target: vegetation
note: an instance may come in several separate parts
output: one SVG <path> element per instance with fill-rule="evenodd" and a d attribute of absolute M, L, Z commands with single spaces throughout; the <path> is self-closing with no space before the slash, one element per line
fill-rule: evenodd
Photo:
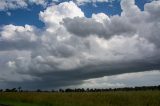
<path fill-rule="evenodd" d="M 81 88 L 69 89 L 71 88 L 63 89 L 59 89 L 58 91 L 54 90 L 50 91 L 53 92 L 101 92 L 116 91 L 138 91 L 153 90 L 160 90 L 160 85 L 158 86 L 148 86 L 136 87 L 132 87 L 118 88 L 111 88 L 107 89 L 109 88 L 103 89 L 92 89 L 86 88 L 88 89 Z M 4 89 L 0 89 L 0 92 L 30 92 L 26 90 L 22 90 L 22 87 L 18 87 L 16 90 L 16 88 L 8 89 L 2 90 Z M 49 91 L 43 91 L 40 89 L 35 90 L 37 91 L 29 91 L 32 92 L 51 92 Z"/>
<path fill-rule="evenodd" d="M 149 87 L 144 87 L 126 88 L 106 89 L 69 89 L 69 88 L 64 90 L 62 89 L 57 90 L 59 91 L 52 90 L 52 92 L 47 91 L 43 91 L 40 89 L 35 90 L 37 91 L 23 91 L 21 87 L 3 90 L 1 88 L 0 93 L 0 104 L 6 104 L 12 106 L 160 106 L 160 86 L 151 86 Z"/>

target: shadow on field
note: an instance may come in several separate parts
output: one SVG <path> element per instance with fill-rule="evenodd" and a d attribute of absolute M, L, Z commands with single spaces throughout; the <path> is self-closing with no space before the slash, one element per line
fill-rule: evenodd
<path fill-rule="evenodd" d="M 9 106 L 11 105 L 1 104 L 0 105 L 1 106 Z"/>

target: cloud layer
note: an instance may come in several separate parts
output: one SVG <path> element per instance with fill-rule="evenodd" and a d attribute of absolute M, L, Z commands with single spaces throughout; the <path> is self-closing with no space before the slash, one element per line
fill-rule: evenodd
<path fill-rule="evenodd" d="M 64 87 L 67 88 L 87 88 L 85 89 L 90 88 L 115 88 L 120 87 L 118 88 L 125 87 L 142 86 L 149 86 L 158 85 L 160 82 L 159 83 L 160 77 L 159 79 L 160 73 L 160 71 L 154 70 L 155 71 L 142 72 L 134 73 L 130 73 L 124 74 L 113 76 L 107 76 L 99 78 L 91 79 L 86 80 L 82 83 L 78 85 L 68 86 L 70 87 Z"/>
<path fill-rule="evenodd" d="M 21 8 L 26 8 L 30 5 L 36 4 L 34 5 L 40 5 L 46 7 L 48 5 L 56 3 L 60 3 L 66 1 L 66 2 L 69 0 L 1 0 L 0 3 L 0 11 L 4 11 L 9 10 Z M 83 5 L 87 3 L 91 3 L 104 2 L 112 2 L 115 0 L 70 0 L 68 1 L 72 1 L 78 5 Z"/>
<path fill-rule="evenodd" d="M 1 0 L 0 3 L 0 11 L 3 11 L 12 9 L 23 8 L 27 8 L 28 6 L 29 5 L 34 4 L 39 5 L 43 5 L 43 6 L 47 5 L 47 0 Z"/>
<path fill-rule="evenodd" d="M 52 5 L 46 8 L 46 10 L 39 12 L 39 19 L 45 23 L 45 28 L 41 29 L 28 25 L 23 26 L 7 25 L 1 27 L 0 32 L 0 72 L 0 81 L 7 86 L 17 85 L 21 85 L 27 88 L 54 88 L 84 83 L 83 82 L 84 80 L 111 75 L 115 75 L 125 73 L 137 72 L 155 70 L 160 70 L 160 47 L 160 19 L 158 18 L 160 15 L 160 1 L 152 1 L 151 3 L 145 4 L 143 12 L 135 4 L 135 0 L 122 0 L 121 3 L 122 12 L 120 16 L 116 15 L 110 17 L 103 13 L 93 14 L 91 18 L 87 18 L 78 6 L 73 2 L 64 2 L 57 5 Z"/>

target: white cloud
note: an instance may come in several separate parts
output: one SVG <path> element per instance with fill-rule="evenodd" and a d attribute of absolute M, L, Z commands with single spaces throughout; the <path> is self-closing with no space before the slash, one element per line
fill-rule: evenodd
<path fill-rule="evenodd" d="M 108 0 L 76 0 L 76 2 L 78 5 L 82 5 L 86 3 L 90 3 L 103 2 L 108 2 Z"/>
<path fill-rule="evenodd" d="M 5 13 L 9 16 L 13 15 L 10 13 L 12 12 L 10 12 Z"/>
<path fill-rule="evenodd" d="M 29 4 L 30 5 L 33 4 L 45 6 L 47 5 L 47 1 L 45 0 L 1 0 L 0 3 L 0 11 L 3 11 L 12 9 L 23 8 L 27 8 Z"/>
<path fill-rule="evenodd" d="M 72 0 L 76 2 L 74 3 L 77 3 L 77 5 L 85 5 L 87 3 L 94 3 L 92 4 L 99 3 L 110 2 L 110 3 L 114 1 L 122 1 L 120 0 Z"/>
<path fill-rule="evenodd" d="M 19 8 L 23 8 L 27 7 L 27 3 L 23 0 L 1 0 L 0 3 L 0 10 L 14 9 Z"/>
<path fill-rule="evenodd" d="M 1 33 L 1 40 L 10 40 L 11 41 L 20 40 L 35 41 L 37 37 L 36 35 L 35 37 L 34 30 L 35 30 L 34 27 L 27 25 L 23 26 L 25 27 L 21 26 L 7 25 L 2 28 L 3 31 Z"/>
<path fill-rule="evenodd" d="M 54 30 L 52 29 L 55 29 L 59 27 L 61 22 L 62 22 L 63 19 L 68 17 L 72 18 L 77 17 L 83 17 L 84 15 L 84 14 L 78 6 L 77 8 L 77 5 L 71 1 L 69 2 L 65 2 L 58 5 L 54 5 L 47 8 L 44 12 L 40 12 L 40 18 L 44 23 L 45 21 L 45 23 L 48 28 L 48 29 L 46 30 L 51 31 L 53 32 Z"/>
<path fill-rule="evenodd" d="M 48 7 L 46 6 L 51 5 L 55 3 L 56 2 L 63 2 L 60 0 L 1 0 L 0 3 L 0 11 L 4 11 L 9 10 L 21 8 L 27 8 L 29 4 L 30 5 L 34 4 L 38 5 L 41 5 L 45 7 Z M 116 0 L 71 0 L 71 1 L 76 3 L 78 5 L 83 5 L 87 3 L 94 3 L 94 4 L 98 2 L 112 2 Z M 67 3 L 67 0 L 66 1 Z"/>
<path fill-rule="evenodd" d="M 48 0 L 28 0 L 30 4 L 31 3 L 34 3 L 38 5 L 46 5 L 47 1 Z"/>

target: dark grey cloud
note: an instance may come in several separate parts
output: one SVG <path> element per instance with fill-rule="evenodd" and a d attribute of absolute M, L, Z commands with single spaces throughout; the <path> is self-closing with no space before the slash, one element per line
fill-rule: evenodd
<path fill-rule="evenodd" d="M 98 35 L 99 37 L 103 37 L 108 39 L 113 36 L 116 35 L 120 35 L 125 34 L 127 35 L 131 33 L 135 33 L 136 31 L 134 27 L 129 23 L 127 19 L 126 20 L 122 17 L 116 16 L 112 16 L 110 20 L 105 19 L 102 21 L 104 21 L 103 23 L 99 22 L 98 23 L 95 19 L 89 18 L 84 18 L 76 17 L 73 19 L 69 18 L 63 19 L 64 23 L 63 23 L 67 30 L 71 33 L 79 36 L 84 37 L 91 35 Z"/>
<path fill-rule="evenodd" d="M 37 42 L 28 42 L 25 40 L 23 41 L 22 39 L 20 42 L 16 42 L 12 41 L 14 42 L 10 41 L 0 41 L 0 51 L 11 50 L 16 50 L 14 49 L 21 50 L 25 50 L 36 49 L 38 46 Z"/>
<path fill-rule="evenodd" d="M 148 61 L 141 60 L 141 61 L 128 62 L 114 63 L 108 63 L 108 65 L 106 65 L 106 63 L 95 66 L 96 65 L 92 65 L 80 68 L 74 70 L 62 71 L 62 70 L 55 72 L 41 73 L 29 73 L 32 74 L 34 76 L 40 76 L 41 79 L 33 80 L 35 81 L 12 82 L 12 84 L 9 82 L 10 85 L 18 86 L 20 85 L 24 87 L 25 88 L 33 89 L 40 88 L 44 89 L 53 88 L 55 89 L 60 88 L 65 86 L 69 86 L 83 84 L 83 80 L 87 80 L 93 78 L 100 78 L 105 76 L 118 75 L 116 74 L 126 73 L 139 72 L 149 70 L 156 70 L 160 68 L 160 61 L 158 58 L 156 62 L 152 57 L 151 61 L 149 58 Z"/>
<path fill-rule="evenodd" d="M 160 19 L 158 17 L 160 16 L 160 12 L 159 11 L 160 5 L 156 5 L 159 4 L 159 1 L 154 1 L 151 3 L 149 3 L 144 6 L 144 10 L 148 12 L 150 14 L 150 18 L 151 20 L 155 20 L 160 21 Z"/>

